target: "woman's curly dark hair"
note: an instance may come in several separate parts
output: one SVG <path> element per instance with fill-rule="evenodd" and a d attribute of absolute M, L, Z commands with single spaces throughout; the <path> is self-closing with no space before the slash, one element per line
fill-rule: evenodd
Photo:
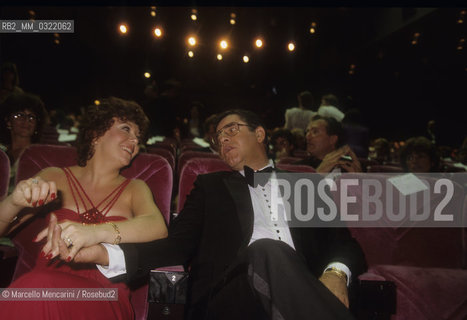
<path fill-rule="evenodd" d="M 88 107 L 80 123 L 77 147 L 78 162 L 79 166 L 85 166 L 87 162 L 94 154 L 93 141 L 103 136 L 108 129 L 114 124 L 114 118 L 124 121 L 130 121 L 136 124 L 139 128 L 140 134 L 139 143 L 144 143 L 146 140 L 146 135 L 149 124 L 149 120 L 140 105 L 133 101 L 129 101 L 114 97 L 102 99 L 99 105 L 92 105 Z"/>

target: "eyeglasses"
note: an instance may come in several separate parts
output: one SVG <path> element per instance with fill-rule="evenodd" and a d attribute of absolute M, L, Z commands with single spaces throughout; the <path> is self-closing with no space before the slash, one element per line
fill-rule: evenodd
<path fill-rule="evenodd" d="M 222 144 L 221 143 L 220 139 L 222 138 L 223 134 L 225 134 L 230 137 L 237 135 L 240 130 L 240 126 L 243 126 L 252 127 L 251 125 L 234 122 L 233 122 L 226 125 L 222 128 L 216 132 L 215 136 L 213 137 L 211 141 L 214 146 L 218 147 Z"/>
<path fill-rule="evenodd" d="M 13 113 L 12 118 L 15 120 L 27 120 L 30 122 L 36 122 L 38 119 L 36 115 L 31 113 L 18 112 L 14 114 Z"/>

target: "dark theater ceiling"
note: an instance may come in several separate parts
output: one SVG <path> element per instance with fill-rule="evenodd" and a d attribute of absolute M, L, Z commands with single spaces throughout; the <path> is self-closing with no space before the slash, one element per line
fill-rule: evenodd
<path fill-rule="evenodd" d="M 35 19 L 73 19 L 76 31 L 71 34 L 0 34 L 0 61 L 14 61 L 19 69 L 21 85 L 24 89 L 41 95 L 48 107 L 76 109 L 92 102 L 96 98 L 111 95 L 142 101 L 145 86 L 154 81 L 162 88 L 165 81 L 171 79 L 181 82 L 184 93 L 192 100 L 200 100 L 213 110 L 236 106 L 249 107 L 260 112 L 266 110 L 278 115 L 270 125 L 280 125 L 284 109 L 296 104 L 296 93 L 307 88 L 317 97 L 332 92 L 341 97 L 343 108 L 358 107 L 363 114 L 362 121 L 371 128 L 375 119 L 385 112 L 391 113 L 373 129 L 373 134 L 406 135 L 404 129 L 394 131 L 394 120 L 403 128 L 416 119 L 412 134 L 423 130 L 427 120 L 434 118 L 444 122 L 447 110 L 452 114 L 460 106 L 466 107 L 464 94 L 467 82 L 467 64 L 465 42 L 466 22 L 458 22 L 467 17 L 462 8 L 397 8 L 265 6 L 225 6 L 219 7 L 157 6 L 153 17 L 150 6 L 127 7 L 119 6 L 83 6 L 67 7 L 2 5 L 0 9 L 0 19 L 29 19 L 33 10 Z M 193 59 L 188 56 L 187 36 L 197 35 L 197 44 L 193 49 Z M 222 37 L 229 41 L 229 48 L 222 52 L 217 45 Z M 162 37 L 157 38 L 152 34 L 155 26 L 162 27 Z M 258 50 L 254 45 L 256 37 L 262 37 L 264 46 Z M 129 29 L 123 36 L 117 27 L 124 22 Z M 293 53 L 286 49 L 290 40 L 296 45 Z M 197 21 L 190 19 L 193 9 L 197 10 Z M 235 13 L 235 25 L 230 24 L 231 13 Z M 243 63 L 243 55 L 249 56 L 249 63 Z M 310 33 L 312 22 L 316 23 L 314 33 Z M 224 56 L 220 62 L 216 57 L 220 52 Z M 143 76 L 145 72 L 152 74 L 149 80 Z"/>

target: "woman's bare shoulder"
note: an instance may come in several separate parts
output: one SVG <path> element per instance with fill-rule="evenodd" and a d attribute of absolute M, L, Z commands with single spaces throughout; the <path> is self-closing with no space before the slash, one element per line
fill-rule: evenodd
<path fill-rule="evenodd" d="M 39 176 L 45 180 L 56 180 L 61 178 L 64 177 L 65 174 L 62 168 L 56 167 L 49 167 L 42 170 L 38 173 Z"/>

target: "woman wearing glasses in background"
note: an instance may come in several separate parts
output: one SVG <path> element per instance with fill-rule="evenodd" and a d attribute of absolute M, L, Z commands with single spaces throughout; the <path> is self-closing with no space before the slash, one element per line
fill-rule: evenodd
<path fill-rule="evenodd" d="M 39 97 L 32 94 L 24 93 L 11 94 L 0 107 L 3 122 L 0 128 L 0 149 L 6 152 L 10 160 L 11 165 L 9 193 L 13 192 L 16 172 L 19 157 L 28 146 L 39 141 L 40 135 L 47 118 L 47 114 L 43 103 Z"/>

